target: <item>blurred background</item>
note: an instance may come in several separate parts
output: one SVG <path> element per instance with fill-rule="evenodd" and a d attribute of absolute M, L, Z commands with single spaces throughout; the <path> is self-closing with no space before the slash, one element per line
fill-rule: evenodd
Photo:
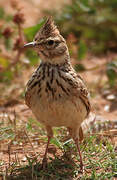
<path fill-rule="evenodd" d="M 32 41 L 35 34 L 41 27 L 45 17 L 52 15 L 53 18 L 61 33 L 66 40 L 68 45 L 72 64 L 76 71 L 83 77 L 86 82 L 91 95 L 92 109 L 93 113 L 100 116 L 102 119 L 113 120 L 117 120 L 117 0 L 50 0 L 46 1 L 40 0 L 3 0 L 5 1 L 0 0 L 0 126 L 6 128 L 1 130 L 1 142 L 3 142 L 0 146 L 2 152 L 8 149 L 8 143 L 16 137 L 12 127 L 16 128 L 16 124 L 20 128 L 18 133 L 20 134 L 22 128 L 29 130 L 34 126 L 35 122 L 33 116 L 24 103 L 24 98 L 25 86 L 32 73 L 39 64 L 41 60 L 33 50 L 22 50 L 23 44 Z M 4 146 L 4 142 L 8 142 L 7 145 Z M 4 158 L 8 156 L 4 156 Z"/>

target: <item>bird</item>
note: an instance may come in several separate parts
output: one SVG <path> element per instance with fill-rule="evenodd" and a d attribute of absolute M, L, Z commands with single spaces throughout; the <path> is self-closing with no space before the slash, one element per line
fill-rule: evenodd
<path fill-rule="evenodd" d="M 91 107 L 89 97 L 89 93 L 84 81 L 81 76 L 77 73 L 75 71 L 71 64 L 70 57 L 67 45 L 65 40 L 59 31 L 58 27 L 56 26 L 52 17 L 48 17 L 43 25 L 36 34 L 33 41 L 25 44 L 24 47 L 29 48 L 35 49 L 41 60 L 40 64 L 32 75 L 26 86 L 25 99 L 26 104 L 32 111 L 38 121 L 43 124 L 47 132 L 48 139 L 42 163 L 43 167 L 45 166 L 45 162 L 47 162 L 47 157 L 48 149 L 50 141 L 53 136 L 53 128 L 62 126 L 66 127 L 71 137 L 75 142 L 80 159 L 80 168 L 83 172 L 84 167 L 81 153 L 79 143 L 80 137 L 82 140 L 83 132 L 81 127 L 81 123 L 87 118 L 91 110 Z"/>

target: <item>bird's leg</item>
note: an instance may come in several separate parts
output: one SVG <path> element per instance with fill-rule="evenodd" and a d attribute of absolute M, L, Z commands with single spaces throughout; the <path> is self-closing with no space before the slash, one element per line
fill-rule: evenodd
<path fill-rule="evenodd" d="M 83 164 L 82 155 L 80 150 L 79 141 L 77 137 L 75 140 L 74 138 L 75 144 L 76 144 L 79 155 L 80 159 L 80 168 L 82 172 L 82 174 L 84 169 L 83 168 Z"/>
<path fill-rule="evenodd" d="M 42 162 L 42 167 L 45 168 L 47 164 L 47 156 L 49 144 L 51 139 L 53 135 L 52 128 L 49 126 L 46 127 L 48 139 L 45 151 L 44 156 Z"/>
<path fill-rule="evenodd" d="M 45 151 L 42 162 L 42 167 L 45 168 L 47 164 L 47 157 L 48 149 L 51 137 L 48 136 L 48 139 Z"/>
<path fill-rule="evenodd" d="M 84 136 L 83 131 L 81 126 L 80 125 L 79 132 L 79 141 L 82 142 L 84 138 Z"/>
<path fill-rule="evenodd" d="M 81 126 L 78 130 L 78 128 L 69 128 L 68 126 L 68 130 L 70 135 L 73 139 L 75 143 L 79 154 L 80 160 L 80 167 L 82 174 L 83 172 L 83 162 L 81 153 L 79 144 L 79 140 L 80 138 L 82 141 L 83 137 L 83 132 Z M 78 137 L 79 135 L 79 138 Z"/>

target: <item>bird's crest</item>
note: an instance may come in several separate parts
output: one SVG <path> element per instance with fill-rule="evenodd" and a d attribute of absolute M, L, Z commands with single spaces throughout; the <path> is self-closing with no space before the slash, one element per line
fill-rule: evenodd
<path fill-rule="evenodd" d="M 35 39 L 37 39 L 43 37 L 47 38 L 51 36 L 55 37 L 56 35 L 60 34 L 59 31 L 54 23 L 53 19 L 51 18 L 53 17 L 49 17 L 49 19 L 48 17 L 45 23 L 41 28 L 37 34 L 36 33 Z"/>

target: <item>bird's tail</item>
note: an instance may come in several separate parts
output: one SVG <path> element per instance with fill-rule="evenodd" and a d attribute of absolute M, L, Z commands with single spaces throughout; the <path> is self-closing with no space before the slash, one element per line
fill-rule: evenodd
<path fill-rule="evenodd" d="M 92 113 L 90 113 L 89 118 L 82 122 L 84 123 L 81 124 L 82 130 L 83 128 L 83 133 L 84 135 L 88 133 L 93 134 L 95 134 L 105 132 L 114 130 L 114 131 L 116 134 L 117 136 L 117 120 L 109 120 L 105 119 L 102 117 L 98 115 L 96 115 Z"/>

